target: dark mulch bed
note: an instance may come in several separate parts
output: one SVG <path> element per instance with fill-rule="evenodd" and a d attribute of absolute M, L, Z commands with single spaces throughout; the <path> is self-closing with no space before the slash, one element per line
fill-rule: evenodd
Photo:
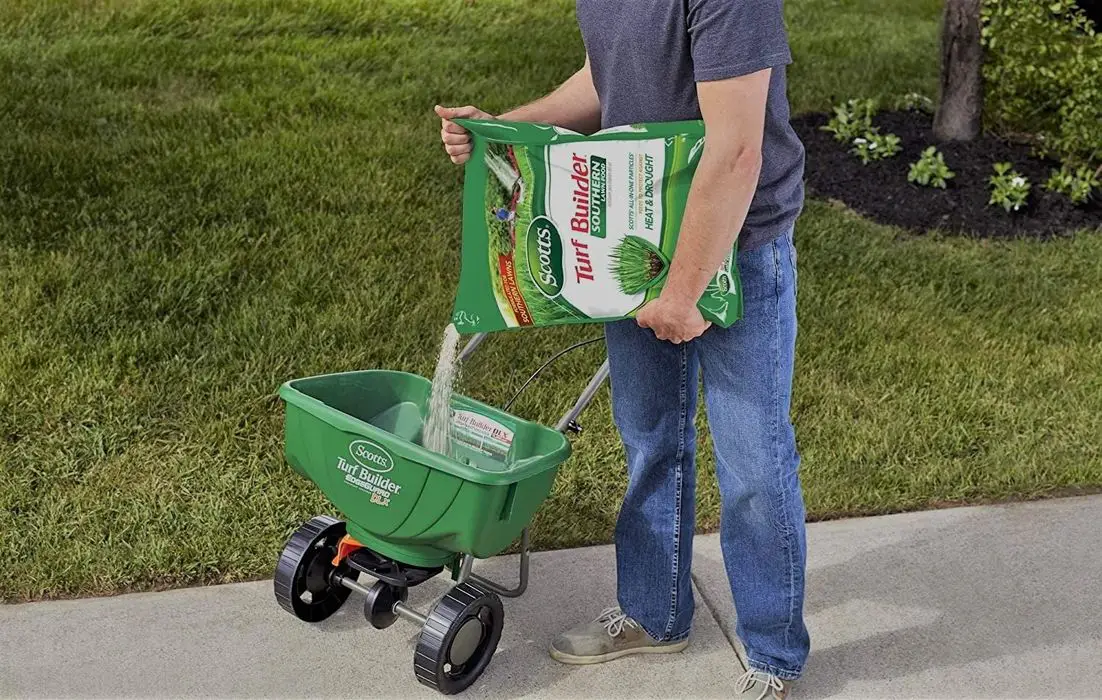
<path fill-rule="evenodd" d="M 1102 203 L 1097 194 L 1094 201 L 1085 206 L 1073 206 L 1066 197 L 1043 188 L 1056 164 L 1032 156 L 1027 145 L 1008 143 L 986 134 L 973 142 L 936 144 L 956 177 L 949 181 L 948 190 L 919 186 L 906 181 L 911 163 L 916 162 L 925 148 L 934 144 L 931 116 L 920 112 L 891 112 L 878 114 L 873 121 L 882 133 L 893 133 L 901 138 L 902 151 L 894 157 L 865 165 L 848 151 L 849 146 L 835 141 L 832 134 L 820 129 L 830 117 L 816 113 L 795 118 L 792 123 L 807 149 L 807 179 L 809 194 L 840 201 L 873 220 L 919 232 L 937 229 L 945 233 L 982 237 L 1028 237 L 1047 238 L 1102 226 Z M 1012 162 L 1016 170 L 1029 179 L 1033 186 L 1027 208 L 1015 213 L 1007 213 L 1000 207 L 989 206 L 990 189 L 988 182 L 996 162 Z"/>

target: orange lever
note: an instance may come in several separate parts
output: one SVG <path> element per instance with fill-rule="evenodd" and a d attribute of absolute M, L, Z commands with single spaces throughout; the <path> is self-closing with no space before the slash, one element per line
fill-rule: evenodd
<path fill-rule="evenodd" d="M 332 562 L 333 566 L 337 566 L 351 553 L 363 547 L 363 545 L 350 536 L 346 535 L 338 542 L 337 553 Z"/>

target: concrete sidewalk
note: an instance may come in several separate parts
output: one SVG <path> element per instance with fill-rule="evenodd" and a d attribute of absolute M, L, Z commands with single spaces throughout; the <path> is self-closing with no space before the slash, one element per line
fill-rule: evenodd
<path fill-rule="evenodd" d="M 810 525 L 807 613 L 814 653 L 793 698 L 995 698 L 1102 697 L 1102 496 L 1015 505 L 956 509 Z M 417 630 L 403 621 L 382 632 L 368 627 L 356 596 L 332 619 L 312 627 L 278 609 L 269 581 L 112 598 L 0 606 L 0 696 L 163 697 L 438 697 L 415 682 L 411 665 Z M 734 649 L 734 615 L 716 536 L 696 537 L 694 563 L 698 608 L 692 645 L 681 655 L 626 659 L 602 666 L 574 668 L 557 665 L 546 654 L 546 646 L 560 629 L 593 616 L 614 599 L 614 556 L 609 546 L 534 555 L 530 590 L 523 598 L 505 601 L 507 626 L 497 654 L 483 678 L 464 695 L 474 698 L 729 697 L 742 666 Z M 515 577 L 515 557 L 482 562 L 477 571 L 507 583 Z M 445 588 L 435 580 L 413 591 L 410 602 L 422 609 Z"/>

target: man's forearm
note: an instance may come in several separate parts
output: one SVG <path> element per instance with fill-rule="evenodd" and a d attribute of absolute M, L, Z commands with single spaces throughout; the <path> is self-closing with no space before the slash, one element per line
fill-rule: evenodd
<path fill-rule="evenodd" d="M 591 133 L 600 129 L 601 114 L 599 101 L 589 68 L 588 63 L 550 94 L 531 103 L 500 115 L 500 119 L 516 121 L 525 121 L 551 124 L 582 133 Z"/>
<path fill-rule="evenodd" d="M 760 150 L 744 150 L 733 153 L 709 152 L 706 144 L 690 190 L 675 252 L 663 294 L 696 303 L 734 246 L 745 219 L 757 186 L 761 165 Z"/>

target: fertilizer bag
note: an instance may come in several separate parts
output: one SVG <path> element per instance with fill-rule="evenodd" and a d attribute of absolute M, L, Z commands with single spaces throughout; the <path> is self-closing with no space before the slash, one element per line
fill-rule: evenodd
<path fill-rule="evenodd" d="M 487 332 L 531 326 L 610 321 L 631 317 L 646 303 L 658 297 L 669 270 L 691 182 L 704 146 L 704 127 L 701 121 L 669 122 L 618 127 L 587 136 L 549 125 L 489 120 L 455 120 L 472 133 L 473 153 L 465 168 L 460 282 L 452 319 L 460 333 Z M 706 320 L 727 328 L 742 315 L 742 298 L 737 270 L 730 254 L 707 286 L 698 306 Z"/>

